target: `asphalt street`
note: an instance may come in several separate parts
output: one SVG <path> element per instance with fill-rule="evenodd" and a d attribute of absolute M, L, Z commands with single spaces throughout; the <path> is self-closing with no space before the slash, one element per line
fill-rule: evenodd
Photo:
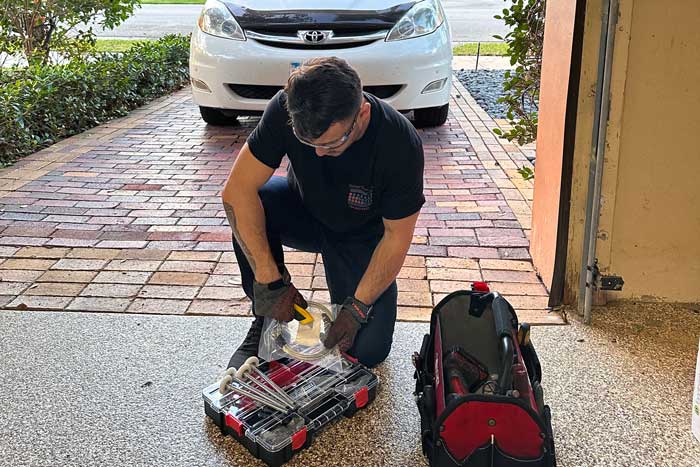
<path fill-rule="evenodd" d="M 101 30 L 95 29 L 99 37 L 140 38 L 155 38 L 172 33 L 179 33 L 186 34 L 191 32 L 201 9 L 201 5 L 155 5 L 147 4 L 136 10 L 133 16 L 113 30 Z M 458 42 L 487 41 L 494 41 L 493 34 L 504 34 L 507 30 L 502 21 L 492 18 L 506 6 L 505 0 L 443 0 L 443 5 L 452 29 L 453 41 Z"/>

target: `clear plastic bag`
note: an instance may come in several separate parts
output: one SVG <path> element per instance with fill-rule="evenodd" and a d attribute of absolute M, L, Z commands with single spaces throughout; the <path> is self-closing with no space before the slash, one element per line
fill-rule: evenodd
<path fill-rule="evenodd" d="M 258 357 L 267 361 L 278 360 L 284 358 L 292 358 L 296 360 L 305 361 L 336 372 L 342 371 L 342 357 L 338 348 L 327 349 L 322 342 L 324 336 L 328 331 L 336 315 L 338 309 L 337 305 L 327 306 L 314 302 L 308 302 L 307 312 L 314 318 L 312 323 L 304 325 L 295 320 L 286 323 L 269 318 L 265 318 L 258 350 Z"/>

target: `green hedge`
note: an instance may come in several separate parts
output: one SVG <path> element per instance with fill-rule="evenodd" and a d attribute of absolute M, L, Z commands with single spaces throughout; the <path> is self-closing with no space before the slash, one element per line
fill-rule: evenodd
<path fill-rule="evenodd" d="M 65 64 L 20 69 L 0 70 L 0 160 L 0 164 L 7 164 L 22 156 L 32 153 L 61 139 L 73 135 L 116 117 L 123 116 L 129 111 L 157 97 L 164 95 L 185 85 L 189 78 L 188 68 L 189 38 L 181 35 L 170 35 L 158 40 L 137 43 L 126 52 L 118 54 L 97 54 Z"/>

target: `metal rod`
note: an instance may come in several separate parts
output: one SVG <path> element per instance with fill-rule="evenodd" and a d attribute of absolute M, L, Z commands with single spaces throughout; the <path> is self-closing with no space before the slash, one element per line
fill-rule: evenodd
<path fill-rule="evenodd" d="M 250 384 L 254 384 L 271 397 L 277 400 L 283 404 L 291 408 L 295 408 L 295 402 L 287 397 L 286 393 L 281 395 L 281 390 L 273 381 L 271 387 L 261 383 L 258 379 L 254 378 L 250 373 L 252 369 L 256 367 L 258 361 L 256 357 L 252 357 L 247 360 L 245 364 L 235 371 L 234 377 L 240 379 L 241 381 L 248 380 Z"/>
<path fill-rule="evenodd" d="M 297 375 L 298 379 L 290 386 L 290 392 L 294 392 L 299 388 L 304 386 L 308 384 L 308 381 L 315 377 L 320 376 L 326 371 L 323 367 L 315 366 L 311 366 L 309 369 L 305 370 Z M 303 380 L 301 379 L 303 376 Z"/>
<path fill-rule="evenodd" d="M 251 400 L 255 404 L 261 406 L 267 407 L 279 412 L 284 413 L 289 412 L 289 409 L 279 404 L 269 400 L 263 399 L 244 390 L 240 389 L 233 392 L 240 396 Z"/>
<path fill-rule="evenodd" d="M 330 375 L 327 379 L 321 383 L 314 383 L 313 387 L 307 388 L 303 387 L 306 385 L 311 385 L 310 380 L 303 383 L 299 386 L 303 388 L 309 397 L 309 393 L 313 391 L 317 392 L 324 391 L 338 385 L 339 381 L 334 375 Z M 313 376 L 323 376 L 323 371 L 319 374 Z"/>
<path fill-rule="evenodd" d="M 254 394 L 258 397 L 270 400 L 286 408 L 288 404 L 273 397 L 268 393 L 264 392 L 242 380 L 234 375 L 231 375 L 232 379 L 246 390 Z M 294 408 L 293 407 L 287 407 L 289 408 Z M 230 387 L 235 387 L 234 385 Z"/>
<path fill-rule="evenodd" d="M 250 384 L 255 384 L 259 389 L 263 391 L 275 400 L 290 408 L 294 408 L 295 404 L 293 400 L 287 400 L 287 398 L 283 398 L 280 393 L 268 386 L 264 384 L 247 373 L 243 375 Z"/>
<path fill-rule="evenodd" d="M 233 392 L 248 398 L 257 403 L 261 405 L 264 405 L 280 412 L 284 413 L 288 411 L 288 409 L 280 405 L 265 398 L 262 398 L 242 388 L 238 388 L 231 385 L 226 386 Z"/>
<path fill-rule="evenodd" d="M 270 397 L 265 393 L 263 393 L 248 385 L 241 385 L 241 388 L 247 392 L 254 395 L 255 397 L 259 399 L 268 401 L 286 409 L 284 410 L 290 409 L 286 405 L 275 399 Z M 235 385 L 230 387 L 235 388 Z M 239 383 L 240 385 L 240 381 L 236 381 Z"/>
<path fill-rule="evenodd" d="M 275 390 L 279 393 L 281 397 L 282 397 L 290 403 L 294 405 L 295 401 L 279 386 L 270 378 L 262 372 L 255 366 L 251 365 L 251 370 L 255 372 L 258 375 Z"/>
<path fill-rule="evenodd" d="M 475 71 L 478 70 L 478 67 L 480 55 L 480 48 L 481 42 L 478 42 L 477 45 L 477 54 L 476 58 Z"/>
<path fill-rule="evenodd" d="M 594 118 L 592 150 L 589 165 L 589 185 L 586 212 L 586 222 L 584 230 L 584 242 L 579 292 L 579 310 L 583 312 L 585 324 L 591 324 L 592 293 L 594 285 L 594 279 L 593 272 L 596 254 L 596 242 L 599 220 L 606 133 L 609 114 L 611 70 L 615 32 L 618 12 L 618 0 L 605 0 L 603 10 L 598 69 L 598 79 L 596 89 L 596 104 Z"/>

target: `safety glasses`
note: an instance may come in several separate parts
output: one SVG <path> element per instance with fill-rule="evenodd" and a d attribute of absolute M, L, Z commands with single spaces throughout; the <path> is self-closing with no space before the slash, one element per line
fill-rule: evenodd
<path fill-rule="evenodd" d="M 298 135 L 293 125 L 292 124 L 292 129 L 295 136 L 300 142 L 310 147 L 331 150 L 336 149 L 340 147 L 346 143 L 354 129 L 357 121 L 358 116 L 360 111 L 358 110 L 349 129 L 337 140 L 333 142 L 326 144 L 320 145 L 312 143 L 304 139 Z"/>

